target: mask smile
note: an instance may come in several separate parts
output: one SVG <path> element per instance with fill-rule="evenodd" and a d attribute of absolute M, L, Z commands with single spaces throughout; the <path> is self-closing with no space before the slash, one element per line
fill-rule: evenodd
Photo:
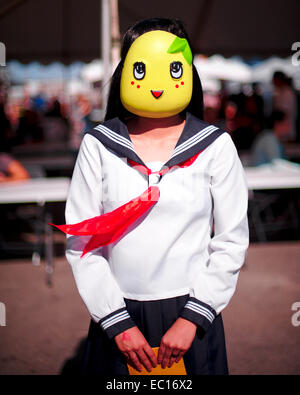
<path fill-rule="evenodd" d="M 154 97 L 155 98 L 157 99 L 162 96 L 162 95 L 164 91 L 162 90 L 151 90 L 151 92 Z"/>

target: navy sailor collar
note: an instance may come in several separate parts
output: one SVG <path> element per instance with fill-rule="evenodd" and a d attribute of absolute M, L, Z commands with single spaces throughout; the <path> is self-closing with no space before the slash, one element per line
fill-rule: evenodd
<path fill-rule="evenodd" d="M 201 120 L 187 112 L 185 125 L 172 154 L 171 158 L 164 164 L 163 168 L 177 165 L 182 162 L 189 159 L 206 148 L 225 131 L 215 126 Z M 142 160 L 137 154 L 131 141 L 127 127 L 119 118 L 114 118 L 98 125 L 85 133 L 90 134 L 97 138 L 101 143 L 120 157 L 125 157 L 141 165 L 146 166 Z"/>

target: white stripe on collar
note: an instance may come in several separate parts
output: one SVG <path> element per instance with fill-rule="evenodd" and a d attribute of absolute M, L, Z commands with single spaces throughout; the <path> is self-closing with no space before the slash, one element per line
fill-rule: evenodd
<path fill-rule="evenodd" d="M 216 131 L 217 127 L 211 125 L 203 129 L 191 137 L 183 143 L 178 146 L 174 149 L 174 154 L 178 152 L 177 151 L 184 149 L 184 150 L 189 146 L 196 140 L 198 141 L 199 138 L 203 135 L 212 130 L 212 129 Z"/>
<path fill-rule="evenodd" d="M 191 148 L 193 146 L 197 144 L 211 134 L 216 130 L 219 128 L 213 126 L 209 126 L 196 134 L 185 142 L 180 145 L 175 149 L 171 158 L 172 158 Z"/>
<path fill-rule="evenodd" d="M 188 150 L 203 140 L 215 131 L 219 129 L 219 128 L 213 125 L 210 125 L 205 128 L 201 130 L 197 133 L 181 144 L 175 148 L 171 157 L 170 160 L 174 158 L 184 152 Z M 120 135 L 112 130 L 101 124 L 93 128 L 103 134 L 103 135 L 119 145 L 131 150 L 135 155 L 137 155 L 133 145 L 131 141 Z"/>
<path fill-rule="evenodd" d="M 113 141 L 135 152 L 132 142 L 128 141 L 127 139 L 113 131 L 102 125 L 98 125 L 98 126 L 94 128 L 102 133 Z"/>

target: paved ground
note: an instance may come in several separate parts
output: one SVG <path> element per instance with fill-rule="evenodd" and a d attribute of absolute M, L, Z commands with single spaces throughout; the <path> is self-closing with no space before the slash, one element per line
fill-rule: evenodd
<path fill-rule="evenodd" d="M 294 302 L 300 302 L 300 242 L 290 242 L 250 246 L 246 263 L 240 275 L 237 291 L 230 304 L 224 311 L 223 316 L 227 340 L 227 347 L 230 371 L 233 374 L 300 374 L 300 326 L 294 327 L 291 323 L 292 312 L 291 307 Z M 44 280 L 44 265 L 34 266 L 28 261 L 0 261 L 0 301 L 6 305 L 6 327 L 0 326 L 0 374 L 59 374 L 67 361 L 75 355 L 78 346 L 87 333 L 89 322 L 89 317 L 81 300 L 77 293 L 70 268 L 64 258 L 58 258 L 56 262 L 53 288 L 47 287 Z"/>

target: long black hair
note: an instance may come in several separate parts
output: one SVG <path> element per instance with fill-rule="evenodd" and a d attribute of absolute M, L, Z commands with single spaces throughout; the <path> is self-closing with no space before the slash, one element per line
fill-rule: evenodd
<path fill-rule="evenodd" d="M 192 48 L 186 31 L 182 22 L 178 19 L 156 18 L 152 18 L 137 22 L 137 23 L 127 30 L 123 38 L 121 52 L 121 59 L 112 77 L 106 110 L 105 121 L 117 117 L 124 121 L 134 115 L 127 111 L 122 104 L 120 98 L 120 88 L 121 74 L 126 56 L 132 44 L 138 37 L 147 32 L 155 30 L 161 30 L 169 32 L 181 38 L 187 39 L 191 48 Z M 195 66 L 193 64 L 193 91 L 191 100 L 189 104 L 182 114 L 189 112 L 201 119 L 203 119 L 203 93 L 201 83 Z"/>

